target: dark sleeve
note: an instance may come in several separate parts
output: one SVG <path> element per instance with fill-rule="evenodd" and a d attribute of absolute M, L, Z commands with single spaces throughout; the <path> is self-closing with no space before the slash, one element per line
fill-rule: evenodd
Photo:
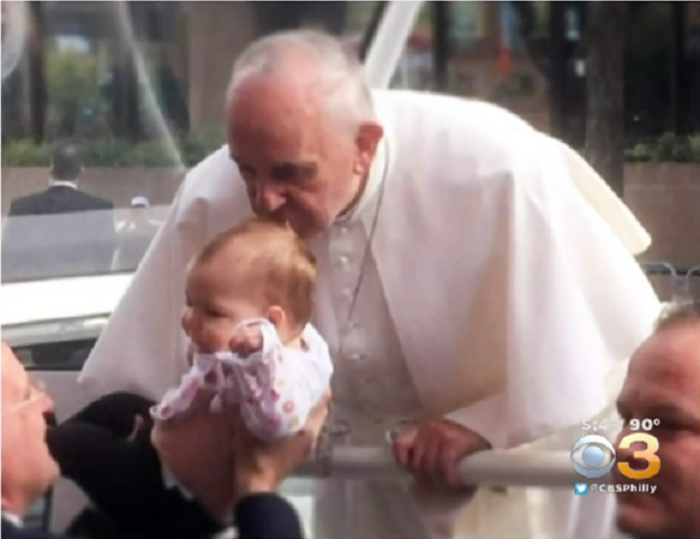
<path fill-rule="evenodd" d="M 141 464 L 135 445 L 128 442 L 125 438 L 116 436 L 107 429 L 76 420 L 72 420 L 48 429 L 46 439 L 50 453 L 59 466 L 62 476 L 75 482 L 95 505 L 112 517 L 140 500 L 138 475 Z"/>
<path fill-rule="evenodd" d="M 1 537 L 8 539 L 70 539 L 69 537 L 62 535 L 58 535 L 31 528 L 18 528 L 8 523 L 3 518 L 2 523 L 2 530 Z"/>
<path fill-rule="evenodd" d="M 123 535 L 109 518 L 103 513 L 91 507 L 89 507 L 84 510 L 70 523 L 65 532 L 69 537 L 91 539 L 123 539 Z"/>
<path fill-rule="evenodd" d="M 244 498 L 238 503 L 235 509 L 235 522 L 239 539 L 303 539 L 302 527 L 298 514 L 292 505 L 282 497 L 276 494 L 265 494 L 253 494 Z"/>
<path fill-rule="evenodd" d="M 138 498 L 139 472 L 145 474 L 148 469 L 158 467 L 140 449 L 140 445 L 131 443 L 127 439 L 133 429 L 135 415 L 141 415 L 148 421 L 148 410 L 153 401 L 134 394 L 117 392 L 99 398 L 64 422 L 48 429 L 46 439 L 50 452 L 60 467 L 61 475 L 75 482 L 97 506 L 113 515 L 114 505 L 120 503 L 118 498 L 124 498 L 122 504 L 126 507 Z"/>
<path fill-rule="evenodd" d="M 78 421 L 107 429 L 111 433 L 120 438 L 125 438 L 131 434 L 134 426 L 135 416 L 140 415 L 148 423 L 150 419 L 149 410 L 156 402 L 142 396 L 127 392 L 115 392 L 97 399 L 68 419 L 66 423 L 73 421 Z"/>
<path fill-rule="evenodd" d="M 28 212 L 27 211 L 26 204 L 23 204 L 21 199 L 11 201 L 10 207 L 8 212 L 8 216 L 21 216 Z"/>

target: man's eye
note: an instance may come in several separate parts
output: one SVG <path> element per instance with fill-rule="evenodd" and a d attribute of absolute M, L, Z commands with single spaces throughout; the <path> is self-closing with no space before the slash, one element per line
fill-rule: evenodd
<path fill-rule="evenodd" d="M 294 181 L 299 179 L 299 170 L 296 166 L 290 165 L 281 165 L 274 168 L 272 172 L 272 176 L 275 180 L 282 181 Z"/>
<path fill-rule="evenodd" d="M 239 166 L 239 171 L 242 177 L 245 181 L 249 181 L 253 179 L 255 175 L 254 171 L 251 167 L 243 166 Z"/>
<path fill-rule="evenodd" d="M 274 180 L 284 182 L 291 182 L 300 183 L 314 178 L 316 173 L 316 164 L 301 164 L 285 163 L 277 165 L 273 169 L 271 175 Z"/>

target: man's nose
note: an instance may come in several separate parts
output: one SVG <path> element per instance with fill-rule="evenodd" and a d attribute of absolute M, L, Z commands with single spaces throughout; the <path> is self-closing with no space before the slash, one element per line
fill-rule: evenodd
<path fill-rule="evenodd" d="M 41 396 L 41 401 L 42 413 L 46 416 L 51 415 L 55 412 L 54 403 L 52 397 L 45 391 Z"/>
<path fill-rule="evenodd" d="M 256 191 L 255 209 L 257 213 L 268 215 L 272 214 L 284 205 L 285 202 L 285 198 L 281 190 L 268 184 L 262 184 Z"/>

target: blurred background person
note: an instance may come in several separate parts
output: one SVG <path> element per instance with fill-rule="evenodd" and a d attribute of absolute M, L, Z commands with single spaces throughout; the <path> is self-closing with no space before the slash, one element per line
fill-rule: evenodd
<path fill-rule="evenodd" d="M 618 461 L 628 463 L 633 469 L 643 470 L 650 466 L 656 456 L 661 465 L 657 476 L 644 480 L 626 478 L 614 467 L 615 481 L 619 484 L 646 482 L 657 487 L 655 493 L 625 492 L 617 493 L 617 525 L 621 532 L 642 539 L 691 539 L 700 537 L 700 513 L 697 508 L 700 497 L 700 468 L 697 463 L 700 459 L 700 314 L 693 303 L 672 308 L 660 321 L 653 335 L 636 351 L 631 360 L 628 375 L 618 401 L 620 415 L 628 423 L 631 419 L 660 421 L 651 433 L 658 443 L 635 442 L 631 449 L 618 449 L 617 454 Z M 632 431 L 628 428 L 619 435 L 617 444 Z"/>
<path fill-rule="evenodd" d="M 159 228 L 161 223 L 150 217 L 150 201 L 144 196 L 137 196 L 132 199 L 126 219 L 117 225 L 117 248 L 112 266 L 113 271 L 132 271 L 137 268 Z"/>
<path fill-rule="evenodd" d="M 59 147 L 53 152 L 48 189 L 12 200 L 3 234 L 2 272 L 4 280 L 26 280 L 106 273 L 110 271 L 116 245 L 116 240 L 111 202 L 84 192 L 78 188 L 78 180 L 83 171 L 83 167 L 78 147 L 67 144 Z"/>

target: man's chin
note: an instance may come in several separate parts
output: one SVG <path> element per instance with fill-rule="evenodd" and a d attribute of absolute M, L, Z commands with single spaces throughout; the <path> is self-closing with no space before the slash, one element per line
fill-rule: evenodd
<path fill-rule="evenodd" d="M 43 485 L 44 491 L 47 491 L 55 485 L 61 477 L 61 473 L 58 462 L 49 454 L 47 455 L 46 465 L 44 471 L 45 485 Z"/>

